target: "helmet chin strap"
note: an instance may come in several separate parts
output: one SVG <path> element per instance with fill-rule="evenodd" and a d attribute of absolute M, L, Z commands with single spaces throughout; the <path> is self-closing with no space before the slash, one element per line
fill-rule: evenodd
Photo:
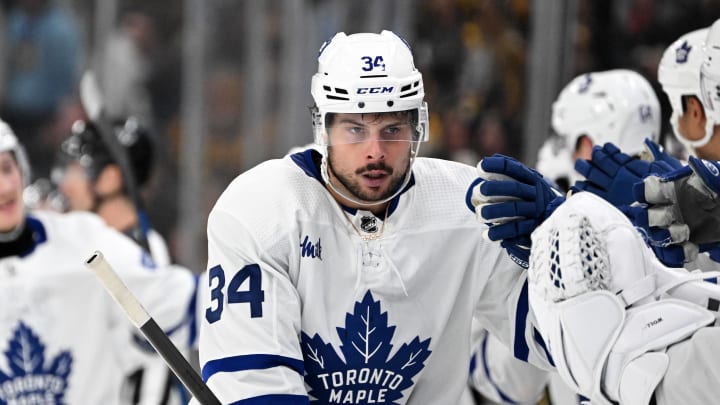
<path fill-rule="evenodd" d="M 706 117 L 706 123 L 704 133 L 702 138 L 697 140 L 689 140 L 682 136 L 679 130 L 679 116 L 673 111 L 670 120 L 676 138 L 688 151 L 690 155 L 696 156 L 696 152 L 695 149 L 707 145 L 713 136 L 715 123 L 714 121 Z"/>
<path fill-rule="evenodd" d="M 411 150 L 410 162 L 403 182 L 392 195 L 383 199 L 375 201 L 365 201 L 358 199 L 343 192 L 333 185 L 330 179 L 329 172 L 328 154 L 326 150 L 322 157 L 320 173 L 324 181 L 332 191 L 349 201 L 362 207 L 370 207 L 386 203 L 394 198 L 404 190 L 410 180 L 412 172 L 411 169 L 415 159 L 419 150 L 419 141 L 414 151 Z"/>

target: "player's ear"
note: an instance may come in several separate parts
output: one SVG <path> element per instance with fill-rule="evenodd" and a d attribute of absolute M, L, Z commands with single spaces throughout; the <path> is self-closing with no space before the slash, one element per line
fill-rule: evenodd
<path fill-rule="evenodd" d="M 102 169 L 95 183 L 95 186 L 99 194 L 106 194 L 118 192 L 123 188 L 123 177 L 119 166 L 113 164 L 109 164 Z"/>
<path fill-rule="evenodd" d="M 687 131 L 691 131 L 687 138 L 694 139 L 701 139 L 703 134 L 705 133 L 706 115 L 705 109 L 700 100 L 696 96 L 687 97 L 685 113 L 682 118 L 686 121 L 686 125 Z"/>
<path fill-rule="evenodd" d="M 686 110 L 685 114 L 689 115 L 694 121 L 704 121 L 704 118 L 706 118 L 704 108 L 701 102 L 698 98 L 693 96 L 694 97 L 687 97 L 686 104 Z"/>
<path fill-rule="evenodd" d="M 584 135 L 578 138 L 574 155 L 574 160 L 578 158 L 589 160 L 591 159 L 592 155 L 593 142 L 588 136 Z"/>

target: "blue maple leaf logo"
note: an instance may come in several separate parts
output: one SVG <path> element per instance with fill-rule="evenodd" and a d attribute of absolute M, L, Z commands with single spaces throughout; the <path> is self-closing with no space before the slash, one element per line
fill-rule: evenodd
<path fill-rule="evenodd" d="M 46 367 L 45 356 L 45 346 L 36 334 L 28 327 L 24 323 L 20 322 L 8 344 L 7 350 L 3 352 L 6 358 L 10 373 L 6 374 L 0 368 L 0 405 L 11 403 L 64 403 L 64 395 L 72 365 L 72 355 L 67 351 L 60 352 Z"/>
<path fill-rule="evenodd" d="M 392 340 L 396 326 L 389 326 L 387 312 L 381 312 L 380 302 L 374 300 L 369 290 L 360 303 L 356 301 L 353 313 L 346 314 L 345 327 L 336 329 L 342 343 L 340 347 L 344 360 L 339 356 L 331 344 L 326 343 L 317 333 L 312 338 L 303 332 L 301 338 L 306 374 L 305 381 L 311 388 L 309 394 L 314 398 L 313 403 L 377 403 L 398 404 L 397 400 L 403 397 L 402 392 L 414 384 L 412 378 L 425 367 L 424 362 L 432 352 L 428 349 L 431 338 L 422 341 L 416 336 L 411 342 L 402 344 L 395 354 L 389 358 L 393 347 Z"/>

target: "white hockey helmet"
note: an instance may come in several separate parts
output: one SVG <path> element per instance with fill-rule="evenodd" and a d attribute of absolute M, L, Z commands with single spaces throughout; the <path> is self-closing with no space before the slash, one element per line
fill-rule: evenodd
<path fill-rule="evenodd" d="M 536 168 L 543 176 L 552 180 L 559 187 L 564 189 L 567 184 L 563 184 L 573 180 L 574 172 L 573 161 L 569 158 L 572 154 L 572 150 L 568 146 L 564 137 L 557 135 L 550 135 L 544 142 L 538 151 Z"/>
<path fill-rule="evenodd" d="M 339 32 L 321 46 L 318 55 L 318 72 L 312 76 L 311 91 L 315 104 L 312 110 L 312 120 L 315 141 L 323 155 L 321 173 L 325 182 L 335 191 L 350 201 L 362 206 L 371 206 L 389 201 L 401 192 L 412 176 L 409 168 L 402 184 L 390 197 L 377 201 L 361 201 L 336 189 L 329 179 L 327 149 L 330 144 L 327 114 L 338 113 L 378 113 L 410 111 L 415 122 L 410 135 L 410 168 L 418 152 L 420 143 L 428 140 L 428 109 L 424 97 L 424 88 L 421 74 L 415 67 L 411 50 L 407 42 L 391 31 L 383 30 L 380 34 L 370 33 L 360 33 L 349 35 Z"/>
<path fill-rule="evenodd" d="M 568 147 L 573 151 L 579 137 L 586 134 L 596 146 L 611 142 L 630 155 L 637 154 L 643 149 L 644 139 L 649 138 L 657 142 L 660 130 L 660 104 L 649 82 L 637 72 L 623 69 L 587 73 L 574 78 L 560 93 L 552 108 L 552 126 L 555 132 L 566 137 Z"/>
<path fill-rule="evenodd" d="M 29 162 L 24 148 L 20 143 L 17 137 L 7 123 L 1 120 L 0 121 L 0 152 L 12 152 L 19 167 L 23 178 L 23 183 L 26 187 L 29 183 L 31 174 Z"/>
<path fill-rule="evenodd" d="M 321 146 L 328 146 L 328 140 L 325 117 L 327 113 L 370 113 L 417 110 L 418 121 L 416 127 L 415 141 L 424 141 L 428 140 L 428 112 L 424 97 L 424 89 L 421 73 L 416 69 L 409 45 L 392 31 L 384 30 L 380 34 L 370 33 L 362 33 L 347 35 L 343 32 L 338 33 L 321 46 L 318 56 L 318 71 L 312 78 L 311 91 L 315 104 L 313 112 L 313 125 L 316 143 Z"/>
<path fill-rule="evenodd" d="M 708 116 L 704 136 L 698 140 L 688 140 L 680 133 L 678 125 L 679 118 L 684 112 L 682 97 L 687 96 L 696 96 L 707 112 L 706 104 L 702 99 L 700 84 L 700 68 L 703 57 L 704 42 L 709 29 L 705 28 L 684 34 L 670 45 L 664 52 L 658 67 L 658 79 L 669 100 L 672 110 L 670 121 L 675 136 L 686 148 L 690 153 L 694 154 L 694 148 L 703 146 L 709 142 L 715 121 Z"/>
<path fill-rule="evenodd" d="M 703 58 L 700 68 L 700 82 L 702 99 L 708 119 L 712 118 L 714 123 L 720 123 L 720 19 L 717 19 L 708 31 L 705 40 Z"/>

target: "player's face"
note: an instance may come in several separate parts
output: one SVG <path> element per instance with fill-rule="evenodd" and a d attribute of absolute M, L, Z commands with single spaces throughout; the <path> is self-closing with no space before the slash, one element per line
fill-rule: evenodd
<path fill-rule="evenodd" d="M 0 155 L 0 232 L 8 232 L 18 227 L 23 219 L 23 201 L 22 197 L 23 189 L 23 182 L 20 169 L 14 157 L 11 152 L 2 152 Z"/>
<path fill-rule="evenodd" d="M 65 169 L 62 177 L 59 183 L 60 190 L 65 197 L 70 210 L 75 211 L 91 211 L 94 204 L 94 199 L 91 187 L 91 183 L 84 168 L 78 162 L 71 162 Z"/>
<path fill-rule="evenodd" d="M 328 130 L 329 135 L 328 160 L 330 172 L 335 181 L 334 185 L 361 200 L 369 202 L 382 200 L 391 196 L 404 180 L 410 165 L 411 145 L 413 130 L 404 116 L 395 114 L 337 114 L 334 118 L 332 126 Z"/>

